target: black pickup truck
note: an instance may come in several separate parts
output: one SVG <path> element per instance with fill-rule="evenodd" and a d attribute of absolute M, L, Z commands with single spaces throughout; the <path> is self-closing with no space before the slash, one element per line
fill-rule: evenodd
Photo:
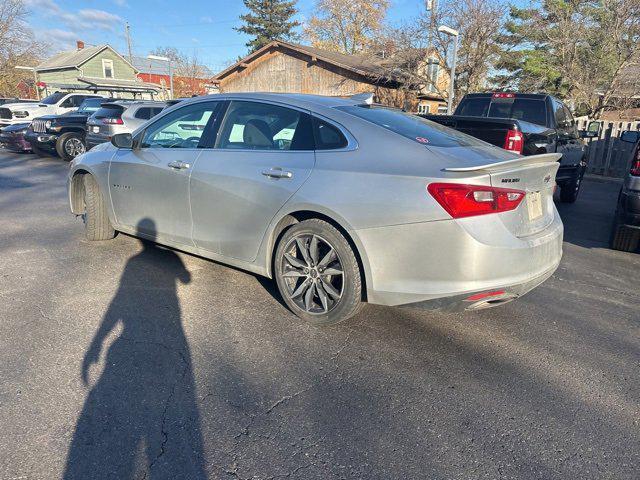
<path fill-rule="evenodd" d="M 86 151 L 85 139 L 86 129 L 86 124 L 88 117 L 99 109 L 101 104 L 108 100 L 105 98 L 94 97 L 84 99 L 77 110 L 58 115 L 46 115 L 33 120 L 24 137 L 31 145 L 35 154 L 56 153 L 65 160 L 70 161 L 77 156 Z"/>
<path fill-rule="evenodd" d="M 422 117 L 463 132 L 500 147 L 525 155 L 548 153 L 561 153 L 560 166 L 556 178 L 556 182 L 560 188 L 560 198 L 562 202 L 573 203 L 577 198 L 586 166 L 586 147 L 581 138 L 597 136 L 599 132 L 599 122 L 593 122 L 585 132 L 579 132 L 569 108 L 553 96 L 545 94 L 525 94 L 500 92 L 494 93 L 469 94 L 464 96 L 453 115 L 419 115 Z"/>

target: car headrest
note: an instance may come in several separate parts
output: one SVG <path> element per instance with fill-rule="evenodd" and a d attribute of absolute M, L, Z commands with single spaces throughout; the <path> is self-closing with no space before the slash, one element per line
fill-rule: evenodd
<path fill-rule="evenodd" d="M 247 122 L 243 131 L 243 141 L 246 147 L 261 148 L 267 148 L 271 149 L 274 147 L 272 134 L 268 125 L 265 121 L 257 119 L 252 119 Z"/>

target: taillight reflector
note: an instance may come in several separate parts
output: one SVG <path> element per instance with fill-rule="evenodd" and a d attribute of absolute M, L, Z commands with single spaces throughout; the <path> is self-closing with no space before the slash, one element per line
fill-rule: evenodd
<path fill-rule="evenodd" d="M 467 298 L 466 301 L 476 301 L 488 298 L 505 294 L 505 290 L 497 290 L 499 291 L 484 292 L 476 294 L 473 295 Z"/>
<path fill-rule="evenodd" d="M 503 149 L 515 152 L 521 154 L 523 150 L 524 140 L 522 133 L 520 131 L 511 129 L 507 132 Z"/>
<path fill-rule="evenodd" d="M 442 207 L 454 218 L 461 218 L 487 214 L 504 212 L 516 209 L 526 195 L 524 191 L 486 186 L 451 183 L 433 183 L 428 185 L 427 190 Z"/>

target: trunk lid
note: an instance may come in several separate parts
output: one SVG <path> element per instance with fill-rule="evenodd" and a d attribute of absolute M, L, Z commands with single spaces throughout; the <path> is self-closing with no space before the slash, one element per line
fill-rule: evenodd
<path fill-rule="evenodd" d="M 557 161 L 561 155 L 552 153 L 522 157 L 480 165 L 463 167 L 451 167 L 443 169 L 447 172 L 489 174 L 492 187 L 513 189 L 527 192 L 525 198 L 515 210 L 499 214 L 505 225 L 516 237 L 525 237 L 542 231 L 553 221 L 555 213 L 555 207 L 553 203 L 553 195 L 555 187 L 555 178 L 559 165 Z"/>

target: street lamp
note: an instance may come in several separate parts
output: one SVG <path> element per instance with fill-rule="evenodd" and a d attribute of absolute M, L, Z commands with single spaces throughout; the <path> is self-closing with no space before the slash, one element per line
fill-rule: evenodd
<path fill-rule="evenodd" d="M 148 55 L 147 58 L 153 60 L 163 61 L 167 62 L 169 67 L 170 85 L 170 96 L 173 101 L 174 98 L 174 92 L 173 75 L 172 62 L 170 58 L 162 56 L 152 55 Z"/>
<path fill-rule="evenodd" d="M 36 99 L 40 101 L 40 97 L 38 87 L 37 73 L 35 68 L 34 67 L 22 66 L 15 66 L 16 69 L 21 70 L 25 70 L 32 71 L 34 76 L 34 88 L 36 95 Z"/>
<path fill-rule="evenodd" d="M 447 107 L 447 114 L 451 116 L 453 103 L 454 89 L 455 73 L 457 58 L 458 41 L 459 37 L 459 32 L 449 27 L 443 25 L 438 27 L 438 32 L 443 33 L 454 38 L 454 44 L 450 77 L 449 91 Z"/>

